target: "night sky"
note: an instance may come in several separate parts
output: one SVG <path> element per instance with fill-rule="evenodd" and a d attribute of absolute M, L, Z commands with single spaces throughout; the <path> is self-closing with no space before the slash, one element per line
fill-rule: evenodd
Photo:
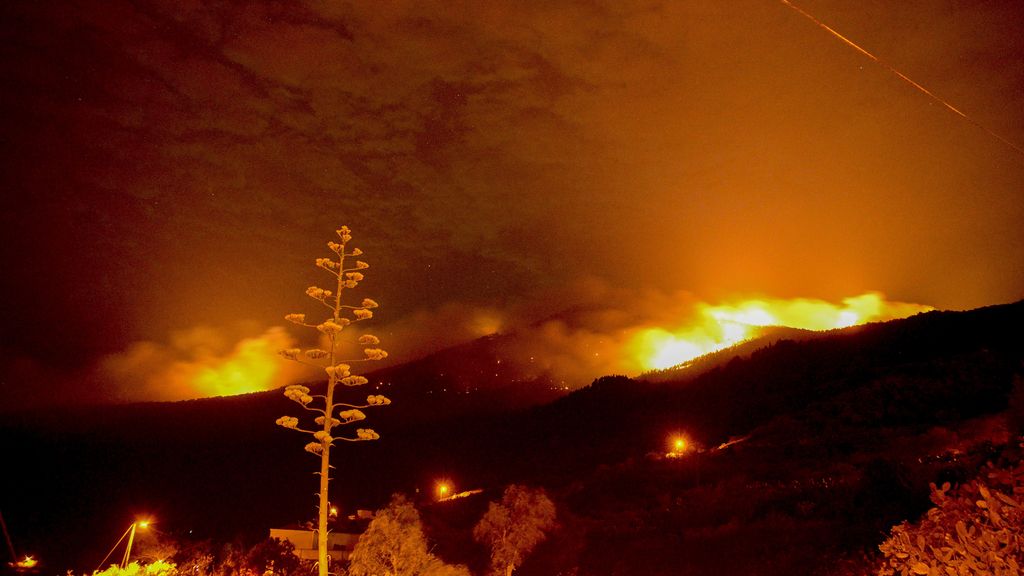
<path fill-rule="evenodd" d="M 959 310 L 1024 298 L 1024 155 L 946 109 L 777 0 L 713 2 L 360 2 L 16 1 L 0 3 L 3 124 L 2 297 L 0 380 L 7 405 L 162 397 L 144 384 L 146 374 L 235 351 L 240 340 L 288 341 L 276 327 L 285 313 L 311 310 L 302 291 L 321 277 L 311 265 L 339 225 L 349 225 L 372 267 L 362 288 L 380 303 L 379 325 L 396 357 L 405 357 L 584 305 L 648 319 L 679 301 L 714 301 L 747 294 L 832 300 L 876 289 L 897 300 Z M 795 3 L 1015 145 L 1024 146 L 1024 1 L 912 0 L 801 0 Z"/>

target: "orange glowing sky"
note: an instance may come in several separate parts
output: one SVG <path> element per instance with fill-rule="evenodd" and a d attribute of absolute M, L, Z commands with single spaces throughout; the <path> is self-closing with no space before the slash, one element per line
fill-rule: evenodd
<path fill-rule="evenodd" d="M 515 6 L 476 2 L 360 3 L 289 2 L 210 6 L 161 0 L 62 0 L 3 4 L 4 185 L 0 379 L 11 404 L 39 402 L 39 382 L 68 402 L 120 395 L 104 378 L 137 365 L 199 371 L 218 382 L 233 378 L 202 360 L 234 358 L 247 339 L 259 339 L 300 303 L 326 234 L 343 223 L 354 227 L 375 268 L 364 287 L 382 306 L 378 319 L 408 355 L 557 312 L 603 293 L 616 296 L 602 305 L 623 314 L 681 292 L 715 305 L 751 294 L 832 302 L 876 290 L 895 301 L 962 309 L 1024 298 L 1024 156 L 940 106 L 776 0 L 649 2 L 549 2 Z M 805 0 L 797 4 L 1013 143 L 1024 144 L 1024 39 L 1016 29 L 1024 10 L 1019 2 Z M 175 340 L 208 329 L 216 346 Z M 160 388 L 153 371 L 134 378 Z"/>

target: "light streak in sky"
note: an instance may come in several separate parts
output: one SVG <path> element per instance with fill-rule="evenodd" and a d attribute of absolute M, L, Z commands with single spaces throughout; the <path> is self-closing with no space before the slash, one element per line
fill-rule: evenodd
<path fill-rule="evenodd" d="M 811 14 L 796 6 L 787 0 L 780 0 L 781 3 L 791 8 L 834 36 L 844 43 L 872 60 L 946 108 L 1003 143 L 1024 156 L 1024 149 L 1023 149 L 967 115 L 942 98 L 933 93 L 923 86 L 902 73 L 891 65 L 883 61 L 824 23 Z"/>

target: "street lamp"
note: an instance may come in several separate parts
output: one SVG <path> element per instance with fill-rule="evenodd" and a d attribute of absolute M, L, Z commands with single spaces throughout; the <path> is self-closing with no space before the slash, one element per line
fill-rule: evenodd
<path fill-rule="evenodd" d="M 99 571 L 107 560 L 126 537 L 128 538 L 126 549 L 120 565 L 121 569 L 127 568 L 137 528 L 146 528 L 150 525 L 150 520 L 137 520 L 131 524 L 100 563 L 96 570 Z"/>
<path fill-rule="evenodd" d="M 143 520 L 141 521 L 137 521 L 132 524 L 130 528 L 130 533 L 124 557 L 122 561 L 121 568 L 123 569 L 127 567 L 137 527 L 146 528 L 150 525 L 148 520 Z"/>
<path fill-rule="evenodd" d="M 448 496 L 450 489 L 449 485 L 445 482 L 441 481 L 437 486 L 438 496 L 438 500 L 444 500 Z"/>
<path fill-rule="evenodd" d="M 670 452 L 666 455 L 669 457 L 678 457 L 684 454 L 688 448 L 689 444 L 686 437 L 682 435 L 674 435 L 669 440 Z"/>

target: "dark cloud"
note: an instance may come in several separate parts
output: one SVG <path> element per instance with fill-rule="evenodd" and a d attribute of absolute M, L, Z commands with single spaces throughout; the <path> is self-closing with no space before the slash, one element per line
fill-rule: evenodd
<path fill-rule="evenodd" d="M 245 318 L 269 326 L 296 302 L 314 275 L 308 265 L 339 223 L 352 225 L 375 267 L 367 286 L 382 303 L 381 320 L 393 322 L 454 302 L 495 309 L 551 299 L 554 290 L 586 276 L 668 293 L 684 289 L 709 300 L 746 292 L 834 299 L 878 288 L 901 300 L 959 309 L 1024 297 L 1023 157 L 968 122 L 964 122 L 778 2 L 565 2 L 510 6 L 487 3 L 166 2 L 149 0 L 10 2 L 3 6 L 4 125 L 3 274 L 3 336 L 15 358 L 59 357 L 71 365 L 199 325 L 224 326 Z M 799 4 L 1013 142 L 1024 143 L 1024 42 L 1013 26 L 1024 10 L 1018 2 L 843 2 L 808 0 Z"/>

